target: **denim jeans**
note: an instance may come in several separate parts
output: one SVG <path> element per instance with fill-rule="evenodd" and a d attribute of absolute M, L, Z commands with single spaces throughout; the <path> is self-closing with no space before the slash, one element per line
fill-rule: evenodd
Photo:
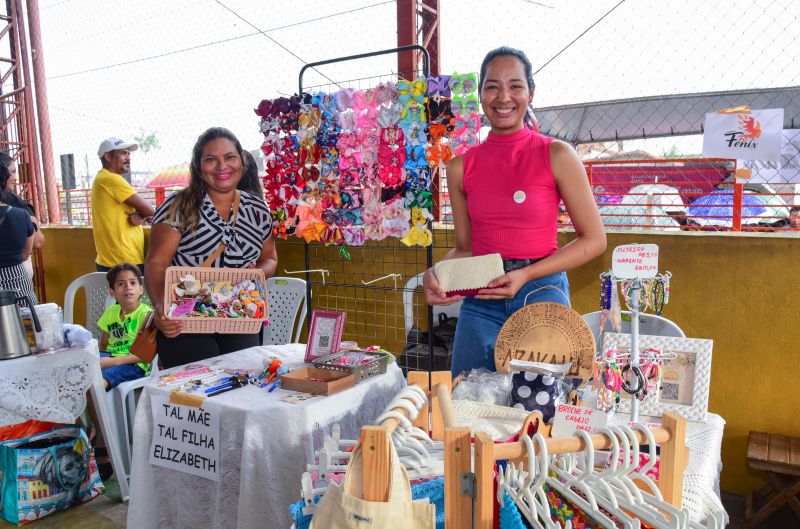
<path fill-rule="evenodd" d="M 533 280 L 524 285 L 513 298 L 502 300 L 484 300 L 469 296 L 463 302 L 459 316 L 454 340 L 451 373 L 455 376 L 462 372 L 483 367 L 495 372 L 494 348 L 496 339 L 502 326 L 511 315 L 526 305 L 538 302 L 555 302 L 570 306 L 568 280 L 565 271 Z"/>

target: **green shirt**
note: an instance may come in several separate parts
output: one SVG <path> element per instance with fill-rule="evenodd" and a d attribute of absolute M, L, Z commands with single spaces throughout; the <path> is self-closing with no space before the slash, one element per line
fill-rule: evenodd
<path fill-rule="evenodd" d="M 120 317 L 121 307 L 118 303 L 107 309 L 97 322 L 98 327 L 108 334 L 108 344 L 106 350 L 113 357 L 126 355 L 130 354 L 130 348 L 139 330 L 144 324 L 148 315 L 153 309 L 146 304 L 141 304 L 131 313 L 126 315 L 123 322 Z M 151 363 L 140 362 L 135 365 L 143 369 L 146 375 L 151 372 Z"/>

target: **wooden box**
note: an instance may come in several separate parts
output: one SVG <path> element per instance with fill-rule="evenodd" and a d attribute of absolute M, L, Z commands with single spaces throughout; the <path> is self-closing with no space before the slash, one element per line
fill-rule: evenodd
<path fill-rule="evenodd" d="M 355 378 L 353 374 L 332 371 L 323 369 L 313 368 L 301 368 L 281 376 L 281 388 L 284 389 L 320 395 L 330 395 L 347 389 L 355 385 Z"/>

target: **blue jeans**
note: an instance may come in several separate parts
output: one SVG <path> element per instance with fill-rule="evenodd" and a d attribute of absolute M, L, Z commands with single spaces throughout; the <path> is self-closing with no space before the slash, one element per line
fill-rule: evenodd
<path fill-rule="evenodd" d="M 134 380 L 145 376 L 145 372 L 137 364 L 123 364 L 102 369 L 102 377 L 108 382 L 109 386 L 106 391 L 109 391 L 123 382 Z M 111 357 L 112 355 L 106 352 L 101 352 L 100 357 Z"/>
<path fill-rule="evenodd" d="M 454 340 L 451 372 L 454 377 L 462 372 L 483 367 L 495 372 L 494 348 L 496 339 L 502 326 L 511 315 L 526 305 L 538 302 L 555 302 L 570 306 L 568 280 L 565 271 L 531 281 L 522 287 L 514 298 L 503 300 L 483 300 L 470 296 L 464 299 L 459 316 Z"/>

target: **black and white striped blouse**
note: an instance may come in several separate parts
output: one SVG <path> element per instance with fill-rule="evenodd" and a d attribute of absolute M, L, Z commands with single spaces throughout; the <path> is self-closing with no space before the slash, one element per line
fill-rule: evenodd
<path fill-rule="evenodd" d="M 214 267 L 243 268 L 251 263 L 255 264 L 261 254 L 263 243 L 272 235 L 272 220 L 269 209 L 264 200 L 245 192 L 241 192 L 239 212 L 234 226 L 220 218 L 208 194 L 204 198 L 196 231 L 187 230 L 181 233 L 181 240 L 172 262 L 173 266 L 200 267 L 205 259 L 216 251 L 220 244 L 224 242 L 226 247 L 222 254 L 210 265 Z M 177 220 L 171 221 L 166 219 L 167 212 L 176 196 L 174 193 L 154 213 L 153 224 L 163 223 L 179 230 Z"/>

